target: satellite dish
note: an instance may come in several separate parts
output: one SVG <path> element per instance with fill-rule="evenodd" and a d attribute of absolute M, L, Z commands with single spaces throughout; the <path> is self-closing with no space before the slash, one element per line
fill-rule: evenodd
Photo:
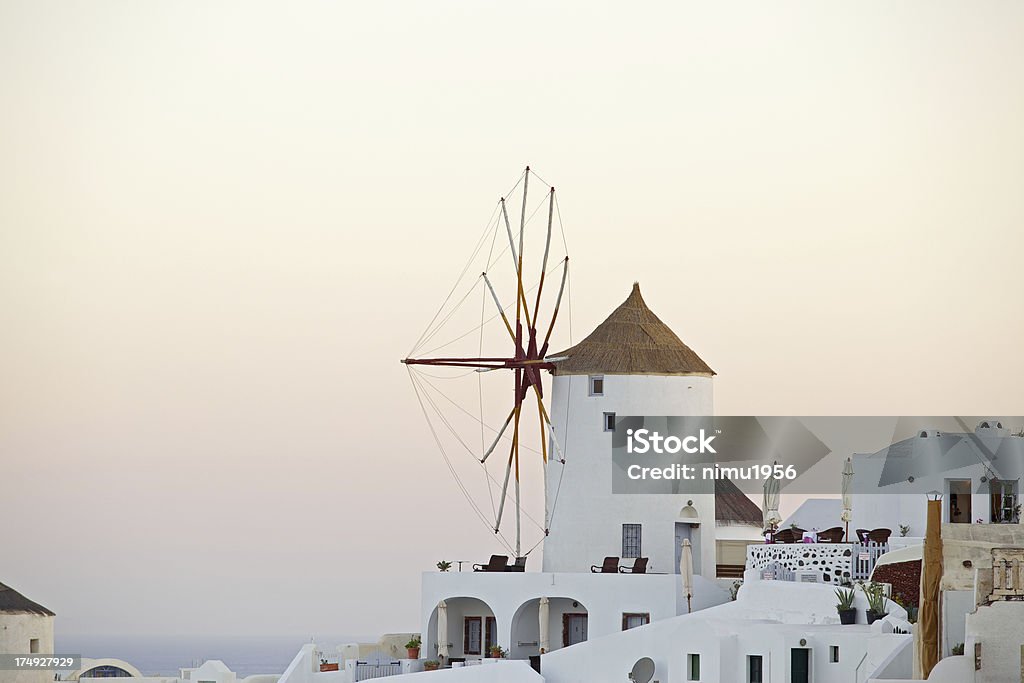
<path fill-rule="evenodd" d="M 634 663 L 630 676 L 631 680 L 635 683 L 649 683 L 653 677 L 655 672 L 655 663 L 650 657 L 643 657 Z"/>

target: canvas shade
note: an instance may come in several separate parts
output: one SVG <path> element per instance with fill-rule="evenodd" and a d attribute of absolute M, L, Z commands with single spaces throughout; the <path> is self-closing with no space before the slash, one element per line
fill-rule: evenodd
<path fill-rule="evenodd" d="M 681 585 L 682 593 L 687 597 L 687 610 L 690 611 L 693 591 L 693 568 L 692 547 L 689 539 L 684 539 L 682 543 L 682 550 L 680 556 L 680 567 Z"/>
<path fill-rule="evenodd" d="M 539 645 L 541 653 L 545 653 L 550 649 L 549 640 L 549 599 L 541 596 L 538 614 L 539 624 Z"/>
<path fill-rule="evenodd" d="M 438 604 L 437 625 L 438 656 L 445 658 L 449 657 L 448 634 L 448 621 L 447 604 L 443 600 Z"/>

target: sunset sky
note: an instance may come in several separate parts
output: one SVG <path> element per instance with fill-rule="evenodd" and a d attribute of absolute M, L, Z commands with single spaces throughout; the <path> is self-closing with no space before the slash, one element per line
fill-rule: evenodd
<path fill-rule="evenodd" d="M 1009 2 L 672 2 L 639 6 L 589 2 L 88 2 L 23 0 L 0 3 L 0 581 L 57 611 L 57 633 L 365 634 L 418 629 L 419 575 L 441 559 L 483 561 L 496 548 L 492 536 L 468 510 L 430 437 L 401 359 L 410 350 L 464 264 L 497 200 L 528 163 L 557 188 L 573 269 L 572 321 L 576 340 L 605 318 L 639 280 L 650 307 L 716 370 L 716 411 L 721 414 L 868 415 L 1023 414 L 1024 320 L 1024 4 Z"/>

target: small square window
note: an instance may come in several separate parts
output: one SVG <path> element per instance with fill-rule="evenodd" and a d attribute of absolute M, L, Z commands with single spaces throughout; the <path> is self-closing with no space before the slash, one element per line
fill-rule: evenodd
<path fill-rule="evenodd" d="M 646 625 L 650 623 L 650 613 L 623 613 L 622 626 L 622 630 L 627 630 L 641 626 Z"/>
<path fill-rule="evenodd" d="M 688 681 L 700 681 L 700 655 L 692 653 L 688 655 Z"/>
<path fill-rule="evenodd" d="M 589 376 L 589 394 L 592 396 L 600 396 L 604 395 L 604 376 Z"/>
<path fill-rule="evenodd" d="M 839 646 L 834 645 L 830 647 L 830 663 L 838 663 L 840 660 Z"/>
<path fill-rule="evenodd" d="M 606 432 L 610 432 L 615 431 L 615 412 L 606 412 L 603 414 L 604 430 Z"/>
<path fill-rule="evenodd" d="M 30 645 L 29 652 L 33 654 L 40 652 L 40 640 L 37 638 L 31 638 L 30 641 Z"/>

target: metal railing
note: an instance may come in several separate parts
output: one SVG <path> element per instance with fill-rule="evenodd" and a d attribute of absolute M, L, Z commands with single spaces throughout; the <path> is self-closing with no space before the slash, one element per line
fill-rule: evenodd
<path fill-rule="evenodd" d="M 397 661 L 383 662 L 379 662 L 357 661 L 355 668 L 355 682 L 366 680 L 391 676 L 401 674 L 401 663 Z"/>

